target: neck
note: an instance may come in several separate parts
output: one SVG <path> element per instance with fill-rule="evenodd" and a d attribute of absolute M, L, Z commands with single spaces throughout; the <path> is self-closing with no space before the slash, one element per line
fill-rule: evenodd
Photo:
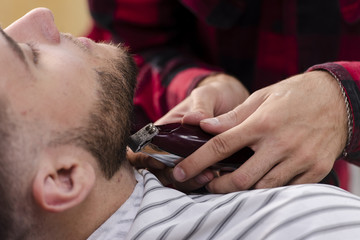
<path fill-rule="evenodd" d="M 86 239 L 112 215 L 130 196 L 136 184 L 136 182 L 132 167 L 123 165 L 118 172 L 108 181 L 99 174 L 92 192 L 89 196 L 81 205 L 70 210 L 60 217 L 61 220 L 53 224 L 49 224 L 45 223 L 45 226 L 53 225 L 47 231 L 49 239 Z M 56 215 L 52 217 L 59 219 Z"/>

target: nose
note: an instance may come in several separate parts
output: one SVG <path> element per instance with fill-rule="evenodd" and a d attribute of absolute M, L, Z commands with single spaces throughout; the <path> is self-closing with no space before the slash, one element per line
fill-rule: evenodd
<path fill-rule="evenodd" d="M 43 8 L 38 8 L 29 12 L 6 28 L 5 32 L 17 42 L 35 42 L 55 44 L 60 42 L 60 34 L 56 26 L 54 21 L 54 17 L 52 13 L 49 9 Z"/>

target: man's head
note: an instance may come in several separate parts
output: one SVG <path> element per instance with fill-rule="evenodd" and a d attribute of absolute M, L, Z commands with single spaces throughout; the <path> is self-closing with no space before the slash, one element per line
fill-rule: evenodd
<path fill-rule="evenodd" d="M 60 212 L 70 209 L 86 198 L 94 185 L 96 178 L 102 177 L 108 180 L 120 169 L 121 161 L 125 161 L 126 142 L 129 132 L 133 93 L 135 85 L 135 66 L 131 58 L 123 48 L 102 44 L 97 44 L 85 38 L 74 38 L 69 35 L 59 33 L 54 23 L 52 13 L 46 9 L 35 9 L 0 33 L 0 151 L 0 159 L 2 167 L 0 171 L 0 232 L 6 232 L 5 229 L 19 228 L 22 221 L 26 227 L 26 216 L 38 206 L 41 212 Z M 8 219 L 14 219 L 14 225 Z"/>

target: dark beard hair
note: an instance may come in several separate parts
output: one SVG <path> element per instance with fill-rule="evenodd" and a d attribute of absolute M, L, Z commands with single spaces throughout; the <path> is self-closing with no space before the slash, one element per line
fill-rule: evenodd
<path fill-rule="evenodd" d="M 102 87 L 98 90 L 99 100 L 94 112 L 90 116 L 90 121 L 86 129 L 80 137 L 82 146 L 86 149 L 97 159 L 98 163 L 106 178 L 110 179 L 121 166 L 122 162 L 126 161 L 126 148 L 131 127 L 131 119 L 133 107 L 133 100 L 136 83 L 136 79 L 137 69 L 132 57 L 127 52 L 123 52 L 119 47 L 120 55 L 116 60 L 110 60 L 107 65 L 108 69 L 101 71 L 97 71 L 98 75 L 98 81 Z"/>
<path fill-rule="evenodd" d="M 122 162 L 126 160 L 126 148 L 132 124 L 131 119 L 133 107 L 133 103 L 134 91 L 136 83 L 136 66 L 131 56 L 127 55 L 120 61 L 116 61 L 112 62 L 112 69 L 117 72 L 109 71 L 98 71 L 99 81 L 102 87 L 98 92 L 100 99 L 93 114 L 90 117 L 90 122 L 82 137 L 84 147 L 97 159 L 101 169 L 109 180 L 119 168 Z"/>
<path fill-rule="evenodd" d="M 22 192 L 22 186 L 27 183 L 21 182 L 21 174 L 27 175 L 24 172 L 25 168 L 20 167 L 17 161 L 14 152 L 17 152 L 16 145 L 13 141 L 16 135 L 17 127 L 7 113 L 9 104 L 6 100 L 0 98 L 0 160 L 1 164 L 0 171 L 0 239 L 26 239 L 27 235 L 27 231 L 32 223 L 29 220 L 29 216 L 31 211 L 32 200 L 30 190 L 29 188 L 26 193 Z"/>
<path fill-rule="evenodd" d="M 0 101 L 0 106 L 0 157 L 2 165 L 0 168 L 0 239 L 9 239 L 12 237 L 12 233 L 15 227 L 15 224 L 13 219 L 14 205 L 12 201 L 12 194 L 10 193 L 11 189 L 8 188 L 12 186 L 9 184 L 9 179 L 13 179 L 12 177 L 11 170 L 7 164 L 6 165 L 7 161 L 5 160 L 8 156 L 7 152 L 9 147 L 8 145 L 10 137 L 11 126 L 10 122 L 6 113 L 6 105 L 4 101 Z"/>
<path fill-rule="evenodd" d="M 106 61 L 105 68 L 97 69 L 98 81 L 101 86 L 97 93 L 99 99 L 89 116 L 89 123 L 84 127 L 70 130 L 56 138 L 51 144 L 74 144 L 83 148 L 90 152 L 97 160 L 101 170 L 106 178 L 109 179 L 118 171 L 121 165 L 126 159 L 126 149 L 131 127 L 131 119 L 133 108 L 133 100 L 136 83 L 137 68 L 132 57 L 120 46 L 119 49 L 119 58 Z"/>

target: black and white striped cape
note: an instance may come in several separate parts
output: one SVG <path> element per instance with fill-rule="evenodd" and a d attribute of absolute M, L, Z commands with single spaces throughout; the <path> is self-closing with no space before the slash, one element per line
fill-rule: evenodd
<path fill-rule="evenodd" d="M 99 239 L 103 240 L 128 239 L 134 240 L 139 239 L 149 240 L 156 239 L 167 239 L 171 240 L 184 239 L 222 239 L 226 240 L 231 239 L 261 240 L 266 239 L 282 240 L 303 239 L 345 240 L 350 239 L 360 239 L 360 198 L 339 188 L 327 185 L 317 184 L 300 185 L 270 189 L 243 191 L 222 195 L 218 194 L 202 195 L 187 195 L 179 191 L 162 186 L 155 176 L 145 170 L 140 170 L 140 174 L 136 172 L 136 178 L 138 182 L 132 195 L 105 223 L 90 236 L 90 240 Z"/>

